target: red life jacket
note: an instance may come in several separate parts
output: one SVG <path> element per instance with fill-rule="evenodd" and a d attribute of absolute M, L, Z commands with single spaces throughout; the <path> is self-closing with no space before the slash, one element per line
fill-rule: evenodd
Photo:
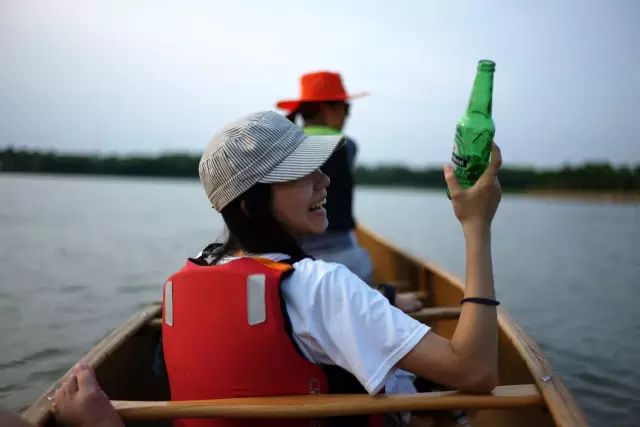
<path fill-rule="evenodd" d="M 181 400 L 321 393 L 333 391 L 322 367 L 308 361 L 299 353 L 287 329 L 288 319 L 280 294 L 280 286 L 283 276 L 292 270 L 291 265 L 260 258 L 240 258 L 228 263 L 210 266 L 188 262 L 183 269 L 169 278 L 164 289 L 162 334 L 164 355 L 169 381 L 172 400 Z M 326 426 L 330 421 L 326 419 L 258 420 L 257 419 L 181 419 L 174 422 L 175 427 L 217 427 Z M 374 425 L 382 425 L 382 416 L 370 417 Z"/>

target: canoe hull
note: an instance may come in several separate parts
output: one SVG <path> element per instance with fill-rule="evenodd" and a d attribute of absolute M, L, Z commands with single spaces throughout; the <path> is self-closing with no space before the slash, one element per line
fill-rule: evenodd
<path fill-rule="evenodd" d="M 538 408 L 522 408 L 503 410 L 482 410 L 470 411 L 468 415 L 474 427 L 495 426 L 541 427 L 548 426 L 587 426 L 586 421 L 575 401 L 558 375 L 554 374 L 547 360 L 536 344 L 520 329 L 504 310 L 499 309 L 499 372 L 501 385 L 536 384 L 544 398 L 545 406 Z M 160 332 L 157 322 L 161 315 L 160 306 L 155 303 L 139 313 L 96 345 L 83 359 L 96 368 L 96 374 L 101 385 L 112 400 L 169 400 L 168 384 L 152 375 L 153 362 Z M 426 304 L 430 307 L 458 307 L 463 293 L 463 285 L 460 280 L 436 266 L 409 255 L 397 247 L 368 230 L 361 227 L 358 231 L 358 240 L 370 253 L 374 266 L 374 281 L 393 283 L 401 291 L 423 291 L 426 295 Z M 44 426 L 56 426 L 49 411 L 50 403 L 47 397 L 59 384 L 60 379 L 23 413 L 23 417 L 37 425 Z M 450 338 L 455 328 L 457 319 L 450 316 L 439 316 L 444 317 L 429 321 L 429 325 L 439 334 Z M 450 412 L 442 412 L 436 416 L 438 426 L 453 425 Z M 126 423 L 130 426 L 170 426 L 170 421 L 147 423 Z"/>

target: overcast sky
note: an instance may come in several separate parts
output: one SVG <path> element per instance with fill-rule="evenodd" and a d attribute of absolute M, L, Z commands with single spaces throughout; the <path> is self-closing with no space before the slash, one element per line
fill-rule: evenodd
<path fill-rule="evenodd" d="M 44 148 L 67 152 L 118 153 L 199 152 L 215 132 L 227 122 L 248 112 L 273 108 L 278 99 L 296 97 L 301 73 L 323 69 L 340 71 L 349 92 L 369 91 L 372 96 L 354 101 L 346 131 L 360 143 L 360 164 L 403 163 L 416 166 L 440 164 L 449 159 L 455 123 L 466 107 L 478 59 L 489 58 L 497 62 L 494 91 L 494 120 L 506 163 L 551 166 L 597 160 L 625 163 L 640 163 L 640 24 L 640 1 L 409 1 L 223 1 L 66 1 L 0 0 L 0 146 Z"/>

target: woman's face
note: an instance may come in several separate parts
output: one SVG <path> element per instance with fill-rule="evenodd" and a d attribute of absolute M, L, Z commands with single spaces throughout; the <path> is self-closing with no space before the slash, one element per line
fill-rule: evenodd
<path fill-rule="evenodd" d="M 297 239 L 310 235 L 323 233 L 328 226 L 328 222 L 324 206 L 327 194 L 326 189 L 330 182 L 329 177 L 318 169 L 309 175 L 293 181 L 272 184 L 272 210 L 275 218 L 287 232 Z"/>

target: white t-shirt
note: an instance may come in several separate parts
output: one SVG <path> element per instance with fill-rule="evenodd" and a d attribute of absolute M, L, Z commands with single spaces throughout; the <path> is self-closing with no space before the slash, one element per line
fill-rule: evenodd
<path fill-rule="evenodd" d="M 293 337 L 305 357 L 311 362 L 340 366 L 353 374 L 370 394 L 374 394 L 387 384 L 386 392 L 393 393 L 394 389 L 405 390 L 414 377 L 396 368 L 397 363 L 423 338 L 430 328 L 412 318 L 390 304 L 382 294 L 372 288 L 341 264 L 309 259 L 304 259 L 293 264 L 294 272 L 282 281 L 281 290 L 292 326 Z M 285 254 L 263 254 L 258 256 L 278 261 L 288 258 Z M 226 257 L 220 263 L 228 262 L 236 258 Z"/>

